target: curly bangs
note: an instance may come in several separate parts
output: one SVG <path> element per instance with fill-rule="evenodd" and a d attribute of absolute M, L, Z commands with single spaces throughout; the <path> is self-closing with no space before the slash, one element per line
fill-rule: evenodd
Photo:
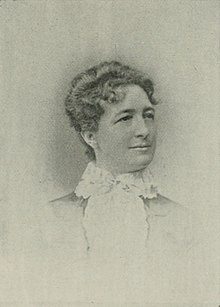
<path fill-rule="evenodd" d="M 126 86 L 131 85 L 138 85 L 145 91 L 150 101 L 153 105 L 158 104 L 153 97 L 154 88 L 152 81 L 147 76 L 135 69 L 115 61 L 103 62 L 79 74 L 73 79 L 71 88 L 65 100 L 65 107 L 66 113 L 69 117 L 71 126 L 73 126 L 79 135 L 80 139 L 87 148 L 86 154 L 87 154 L 90 160 L 95 160 L 95 153 L 92 147 L 89 146 L 84 140 L 81 135 L 81 131 L 97 131 L 100 118 L 104 111 L 103 105 L 106 103 L 117 103 L 123 100 L 126 94 Z"/>

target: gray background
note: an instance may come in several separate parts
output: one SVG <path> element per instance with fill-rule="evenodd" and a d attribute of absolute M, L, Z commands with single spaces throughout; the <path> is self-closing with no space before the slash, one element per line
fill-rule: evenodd
<path fill-rule="evenodd" d="M 86 160 L 83 154 L 83 150 L 69 124 L 64 112 L 63 101 L 69 88 L 70 82 L 76 73 L 103 60 L 117 59 L 135 66 L 149 73 L 157 85 L 156 93 L 162 103 L 157 109 L 158 127 L 158 143 L 157 152 L 152 168 L 164 194 L 190 206 L 206 207 L 211 196 L 212 201 L 208 206 L 214 206 L 217 180 L 216 176 L 218 141 L 218 99 L 219 81 L 218 68 L 219 24 L 218 20 L 219 1 L 98 1 L 1 1 L 1 66 L 2 70 L 1 81 L 3 88 L 1 94 L 2 160 L 1 182 L 3 199 L 39 197 L 39 193 L 49 199 L 57 197 L 72 190 L 79 178 L 85 166 Z"/>
<path fill-rule="evenodd" d="M 64 111 L 63 102 L 69 88 L 71 79 L 80 71 L 104 60 L 116 59 L 135 66 L 150 74 L 156 85 L 156 94 L 161 103 L 157 108 L 158 132 L 158 143 L 156 156 L 151 166 L 161 191 L 165 195 L 196 210 L 204 220 L 207 230 L 211 233 L 216 234 L 217 211 L 219 201 L 218 180 L 219 91 L 219 1 L 165 1 L 127 0 L 107 1 L 95 0 L 75 1 L 59 0 L 21 1 L 2 1 L 0 5 L 1 56 L 0 61 L 1 72 L 0 79 L 2 88 L 1 93 L 1 172 L 0 176 L 1 190 L 1 218 L 3 222 L 1 232 L 1 240 L 5 245 L 5 233 L 12 238 L 12 242 L 18 242 L 22 232 L 21 224 L 30 222 L 24 218 L 32 208 L 45 201 L 59 197 L 72 191 L 80 177 L 86 164 L 84 150 L 70 127 Z"/>

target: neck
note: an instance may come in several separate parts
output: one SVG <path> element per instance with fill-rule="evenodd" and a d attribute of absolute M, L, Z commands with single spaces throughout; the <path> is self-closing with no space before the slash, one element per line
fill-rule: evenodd
<path fill-rule="evenodd" d="M 96 167 L 100 168 L 101 169 L 105 170 L 109 172 L 116 178 L 118 175 L 132 173 L 130 174 L 135 174 L 139 172 L 143 171 L 147 168 L 146 167 L 138 169 L 132 171 L 126 170 L 121 170 L 117 167 L 114 167 L 111 163 L 111 165 L 107 163 L 103 163 L 103 161 L 97 160 L 95 161 L 94 162 Z"/>

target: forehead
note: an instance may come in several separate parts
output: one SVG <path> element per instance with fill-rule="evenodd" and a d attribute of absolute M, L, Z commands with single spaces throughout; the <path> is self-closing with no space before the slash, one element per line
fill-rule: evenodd
<path fill-rule="evenodd" d="M 146 108 L 152 106 L 152 105 L 147 95 L 147 94 L 140 86 L 136 85 L 129 85 L 124 88 L 125 92 L 125 97 L 122 101 L 115 104 L 106 104 L 104 108 L 105 109 L 105 113 L 103 113 L 107 116 L 109 115 L 113 116 L 119 112 L 126 109 L 134 109 L 138 111 L 140 110 L 141 111 Z"/>

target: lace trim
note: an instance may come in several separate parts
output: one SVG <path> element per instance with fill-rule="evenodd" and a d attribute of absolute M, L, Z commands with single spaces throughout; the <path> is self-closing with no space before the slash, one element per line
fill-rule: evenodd
<path fill-rule="evenodd" d="M 128 193 L 132 193 L 136 196 L 147 198 L 151 199 L 157 197 L 158 191 L 157 186 L 154 181 L 153 177 L 149 169 L 145 169 L 144 171 L 140 171 L 135 173 L 131 173 L 121 174 L 115 177 L 109 172 L 96 166 L 94 162 L 89 162 L 86 169 L 83 174 L 81 179 L 75 190 L 76 196 L 86 199 L 93 195 L 100 195 L 105 194 L 109 192 L 116 186 Z"/>

